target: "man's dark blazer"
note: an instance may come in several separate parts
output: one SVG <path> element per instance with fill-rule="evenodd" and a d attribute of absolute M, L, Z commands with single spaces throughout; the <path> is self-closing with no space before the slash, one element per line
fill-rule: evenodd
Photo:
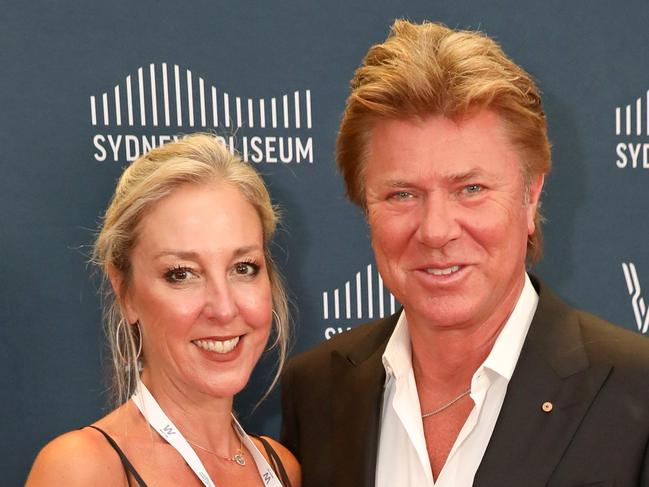
<path fill-rule="evenodd" d="M 532 279 L 540 299 L 489 444 L 475 477 L 474 485 L 499 487 L 572 486 L 649 486 L 649 340 L 635 333 L 621 329 L 587 313 L 570 308 L 545 286 Z M 381 357 L 397 320 L 396 315 L 345 332 L 318 347 L 291 360 L 282 380 L 282 440 L 302 464 L 303 487 L 374 487 L 382 399 L 385 375 Z M 551 412 L 543 412 L 542 405 L 547 401 L 553 404 Z"/>

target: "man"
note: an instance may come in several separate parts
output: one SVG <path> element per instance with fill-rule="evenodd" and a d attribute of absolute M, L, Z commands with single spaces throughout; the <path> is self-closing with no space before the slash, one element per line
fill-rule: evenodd
<path fill-rule="evenodd" d="M 550 168 L 550 150 L 539 92 L 529 74 L 509 60 L 494 41 L 479 33 L 455 31 L 438 24 L 397 21 L 385 43 L 372 47 L 354 77 L 337 143 L 337 158 L 350 198 L 364 209 L 371 229 L 372 245 L 383 280 L 404 307 L 397 315 L 356 328 L 292 360 L 283 379 L 283 440 L 302 463 L 304 487 L 411 487 L 442 486 L 649 485 L 649 346 L 646 339 L 567 306 L 544 285 L 526 272 L 526 263 L 531 265 L 541 252 L 540 200 L 545 176 Z"/>

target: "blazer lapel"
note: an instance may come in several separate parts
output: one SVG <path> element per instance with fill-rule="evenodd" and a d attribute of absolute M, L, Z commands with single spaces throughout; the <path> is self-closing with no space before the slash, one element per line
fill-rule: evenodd
<path fill-rule="evenodd" d="M 359 344 L 358 348 L 349 353 L 337 351 L 332 352 L 332 402 L 333 438 L 332 449 L 334 472 L 334 486 L 339 487 L 374 487 L 379 430 L 385 373 L 382 363 L 382 356 L 398 317 L 398 313 L 376 324 Z"/>
<path fill-rule="evenodd" d="M 497 422 L 489 444 L 475 478 L 473 485 L 483 487 L 508 485 L 545 486 L 574 435 L 588 409 L 610 372 L 611 367 L 590 367 L 582 339 L 577 318 L 570 308 L 544 287 L 540 293 L 539 304 L 512 378 Z"/>

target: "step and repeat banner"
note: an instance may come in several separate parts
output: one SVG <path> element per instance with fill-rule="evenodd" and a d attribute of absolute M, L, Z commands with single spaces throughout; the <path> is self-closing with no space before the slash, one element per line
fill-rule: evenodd
<path fill-rule="evenodd" d="M 542 90 L 553 148 L 554 167 L 545 189 L 545 256 L 534 271 L 570 302 L 640 334 L 648 334 L 649 249 L 647 245 L 649 197 L 649 4 L 644 0 L 630 0 L 622 4 L 600 1 L 440 1 L 436 0 L 336 2 L 253 2 L 142 0 L 141 1 L 4 3 L 0 17 L 0 167 L 0 261 L 2 280 L 0 284 L 0 454 L 6 485 L 21 485 L 38 450 L 55 435 L 91 423 L 109 410 L 102 364 L 105 358 L 97 286 L 88 258 L 97 224 L 123 168 L 145 151 L 190 132 L 212 131 L 264 175 L 274 200 L 282 209 L 282 225 L 272 249 L 287 281 L 293 301 L 295 329 L 292 354 L 307 349 L 362 322 L 389 314 L 399 307 L 376 271 L 362 213 L 347 201 L 333 161 L 335 138 L 351 77 L 369 46 L 384 39 L 394 18 L 441 21 L 452 27 L 479 29 L 496 38 L 511 57 L 535 76 Z M 262 360 L 248 387 L 236 401 L 243 424 L 253 432 L 277 435 L 280 421 L 277 392 L 255 409 L 255 405 L 273 373 L 274 360 Z"/>

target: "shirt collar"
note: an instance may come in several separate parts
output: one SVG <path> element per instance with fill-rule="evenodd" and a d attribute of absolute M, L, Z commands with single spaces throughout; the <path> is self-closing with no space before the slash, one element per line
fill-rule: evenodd
<path fill-rule="evenodd" d="M 387 378 L 394 377 L 398 379 L 411 370 L 412 370 L 411 349 L 410 337 L 404 310 L 400 315 L 396 326 L 392 333 L 382 357 L 383 364 L 385 369 Z"/>
<path fill-rule="evenodd" d="M 495 372 L 509 381 L 512 375 L 538 303 L 538 296 L 526 272 L 523 290 L 513 310 L 499 334 L 489 354 L 480 368 L 487 368 Z M 412 371 L 411 346 L 405 310 L 400 315 L 396 326 L 389 340 L 382 357 L 382 361 L 388 378 L 393 377 L 397 379 Z"/>
<path fill-rule="evenodd" d="M 492 370 L 509 381 L 512 376 L 531 322 L 536 310 L 539 298 L 527 274 L 525 274 L 525 281 L 523 289 L 515 307 L 500 332 L 493 346 L 482 367 Z"/>

